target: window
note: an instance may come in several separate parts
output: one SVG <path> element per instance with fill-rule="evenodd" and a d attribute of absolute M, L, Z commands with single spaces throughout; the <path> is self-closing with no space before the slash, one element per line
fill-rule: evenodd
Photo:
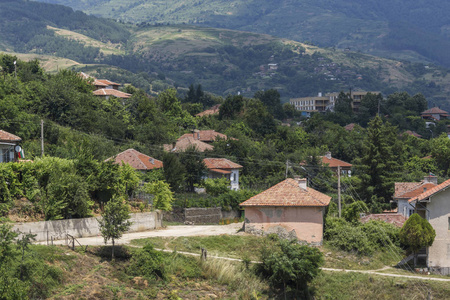
<path fill-rule="evenodd" d="M 448 219 L 448 228 L 450 231 L 450 216 Z"/>

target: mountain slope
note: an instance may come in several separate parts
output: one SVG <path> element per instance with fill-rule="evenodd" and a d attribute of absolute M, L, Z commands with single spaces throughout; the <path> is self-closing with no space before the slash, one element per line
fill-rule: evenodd
<path fill-rule="evenodd" d="M 91 14 L 134 22 L 167 23 L 175 24 L 186 23 L 264 33 L 299 41 L 310 41 L 322 47 L 350 48 L 355 51 L 361 51 L 386 56 L 437 62 L 450 68 L 450 54 L 444 53 L 439 49 L 445 49 L 450 41 L 450 5 L 448 1 L 436 0 L 418 1 L 396 0 L 284 0 L 277 1 L 265 0 L 233 0 L 229 1 L 213 0 L 187 0 L 183 1 L 171 0 L 164 1 L 156 0 L 130 0 L 125 2 L 121 0 L 99 0 L 95 1 L 79 0 L 39 0 L 41 1 L 64 4 Z M 399 22 L 406 25 L 409 30 L 398 26 Z M 392 45 L 393 40 L 397 41 Z M 414 52 L 411 56 L 410 51 Z"/>

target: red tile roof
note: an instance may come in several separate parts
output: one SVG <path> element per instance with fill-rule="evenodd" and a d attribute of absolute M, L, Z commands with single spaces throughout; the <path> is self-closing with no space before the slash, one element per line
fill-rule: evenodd
<path fill-rule="evenodd" d="M 331 157 L 332 158 L 325 157 L 327 156 L 322 156 L 322 164 L 327 164 L 330 166 L 328 167 L 334 168 L 339 166 L 342 167 L 352 167 L 352 164 L 348 163 L 338 159 Z"/>
<path fill-rule="evenodd" d="M 199 140 L 203 142 L 212 142 L 219 138 L 223 139 L 227 139 L 228 137 L 224 134 L 217 132 L 214 131 L 216 130 L 200 130 L 193 133 L 188 133 L 181 136 L 178 140 L 188 137 L 194 138 L 195 140 Z"/>
<path fill-rule="evenodd" d="M 93 94 L 99 96 L 113 96 L 119 98 L 126 99 L 131 97 L 132 95 L 118 90 L 112 89 L 99 89 L 94 91 L 93 90 Z"/>
<path fill-rule="evenodd" d="M 243 168 L 242 166 L 227 159 L 223 158 L 206 158 L 203 160 L 207 168 L 211 170 L 216 169 L 226 169 L 224 170 L 238 169 Z"/>
<path fill-rule="evenodd" d="M 384 221 L 384 222 L 392 224 L 398 227 L 402 227 L 405 222 L 407 219 L 406 217 L 400 214 L 388 213 L 384 214 L 371 214 L 360 218 L 360 222 L 365 223 L 371 220 Z"/>
<path fill-rule="evenodd" d="M 108 158 L 106 161 L 113 159 L 116 164 L 128 164 L 132 167 L 137 170 L 147 170 L 158 169 L 163 167 L 163 162 L 141 153 L 134 149 L 129 149 L 118 154 L 114 157 Z"/>
<path fill-rule="evenodd" d="M 406 131 L 401 135 L 406 135 L 404 134 L 412 136 L 419 138 L 421 138 L 423 137 L 419 134 L 413 131 L 408 130 Z"/>
<path fill-rule="evenodd" d="M 203 152 L 207 150 L 212 150 L 215 148 L 211 145 L 203 142 L 199 140 L 194 139 L 192 136 L 186 136 L 186 137 L 178 139 L 174 146 L 171 144 L 164 144 L 164 151 L 182 152 L 186 151 L 190 146 L 192 146 L 196 147 L 198 151 Z"/>
<path fill-rule="evenodd" d="M 316 206 L 320 207 L 328 205 L 331 199 L 332 198 L 309 187 L 305 189 L 301 187 L 296 179 L 289 178 L 251 198 L 240 204 L 242 206 L 311 206 L 315 207 Z"/>
<path fill-rule="evenodd" d="M 0 130 L 0 141 L 5 142 L 18 142 L 22 140 L 21 138 L 15 135 L 2 130 Z"/>
<path fill-rule="evenodd" d="M 96 79 L 94 83 L 94 85 L 98 85 L 113 86 L 120 86 L 120 84 L 116 83 L 106 79 Z"/>
<path fill-rule="evenodd" d="M 422 112 L 421 115 L 428 114 L 448 114 L 448 112 L 441 109 L 437 107 L 434 107 L 432 108 Z"/>
<path fill-rule="evenodd" d="M 418 201 L 420 202 L 421 201 L 425 200 L 431 196 L 432 196 L 438 193 L 447 189 L 450 185 L 450 179 L 449 179 L 431 189 L 428 190 L 422 193 L 415 197 L 411 197 L 413 198 L 409 199 L 409 202 Z"/>
<path fill-rule="evenodd" d="M 343 128 L 348 131 L 352 131 L 354 128 L 356 124 L 355 123 L 351 123 L 347 125 Z"/>

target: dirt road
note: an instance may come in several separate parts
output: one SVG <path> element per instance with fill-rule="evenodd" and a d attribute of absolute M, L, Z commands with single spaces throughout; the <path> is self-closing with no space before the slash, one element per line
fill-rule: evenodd
<path fill-rule="evenodd" d="M 131 240 L 152 237 L 168 237 L 191 236 L 209 236 L 225 234 L 237 234 L 238 230 L 242 228 L 243 223 L 234 223 L 227 225 L 191 225 L 169 226 L 167 228 L 149 231 L 129 233 L 124 234 L 121 239 L 117 240 L 115 244 L 129 244 Z M 104 245 L 104 239 L 100 236 L 95 236 L 93 237 L 77 238 L 77 239 L 81 245 Z M 64 240 L 54 241 L 54 244 L 62 245 L 67 242 Z M 48 242 L 40 242 L 37 244 L 45 244 Z"/>

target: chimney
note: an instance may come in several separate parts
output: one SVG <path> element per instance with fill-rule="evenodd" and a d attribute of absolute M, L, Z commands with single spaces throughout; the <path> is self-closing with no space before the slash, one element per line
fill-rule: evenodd
<path fill-rule="evenodd" d="M 427 175 L 429 176 L 425 176 L 424 179 L 424 183 L 434 183 L 436 185 L 438 184 L 437 177 L 438 176 L 431 175 Z"/>
<path fill-rule="evenodd" d="M 196 139 L 200 139 L 200 134 L 198 129 L 194 129 L 193 132 L 193 138 Z"/>
<path fill-rule="evenodd" d="M 326 158 L 331 159 L 332 158 L 331 153 L 330 151 L 327 151 L 325 155 Z"/>
<path fill-rule="evenodd" d="M 300 178 L 299 176 L 295 176 L 294 178 L 297 182 L 300 188 L 305 189 L 303 190 L 307 190 L 307 179 L 305 178 Z"/>
<path fill-rule="evenodd" d="M 318 97 L 322 97 L 322 92 L 319 92 L 318 95 Z"/>

